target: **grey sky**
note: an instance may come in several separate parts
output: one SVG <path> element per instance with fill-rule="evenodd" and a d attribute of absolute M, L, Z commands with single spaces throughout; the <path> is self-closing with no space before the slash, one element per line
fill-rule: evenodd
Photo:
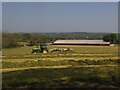
<path fill-rule="evenodd" d="M 74 3 L 64 3 L 66 2 L 60 3 L 51 3 L 45 2 L 47 3 L 38 2 L 40 3 L 30 2 L 26 2 L 19 3 L 21 2 L 15 3 L 3 2 L 2 12 L 3 18 L 3 23 L 2 21 L 3 27 L 3 31 L 16 32 L 118 32 L 118 3 L 116 2 L 112 2 L 104 3 L 106 2 L 100 3 L 90 2 L 82 3 L 84 2 Z"/>
<path fill-rule="evenodd" d="M 2 31 L 2 4 L 0 0 L 0 31 Z"/>
<path fill-rule="evenodd" d="M 118 2 L 120 0 L 0 0 L 3 2 Z"/>

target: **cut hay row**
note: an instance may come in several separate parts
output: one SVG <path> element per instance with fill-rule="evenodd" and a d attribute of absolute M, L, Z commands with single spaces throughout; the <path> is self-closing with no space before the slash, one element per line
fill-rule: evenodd
<path fill-rule="evenodd" d="M 1 60 L 0 59 L 1 63 L 2 61 L 7 62 L 19 62 L 28 61 L 41 60 L 49 60 L 53 61 L 62 60 L 73 60 L 77 61 L 82 60 L 108 60 L 106 59 L 110 60 L 109 59 L 113 60 L 117 60 L 119 58 L 117 57 L 96 57 L 98 58 L 94 57 L 87 57 L 89 58 L 85 57 L 71 57 L 73 58 L 68 57 L 64 58 L 65 57 L 55 57 L 53 58 L 39 58 L 29 59 L 31 58 L 25 59 L 7 59 L 3 60 L 5 59 Z"/>
<path fill-rule="evenodd" d="M 26 59 L 39 58 L 57 58 L 55 57 L 60 58 L 67 58 L 65 57 L 69 58 L 73 58 L 72 57 L 76 58 L 77 57 L 81 58 L 86 57 L 84 58 L 91 57 L 89 58 L 93 57 L 97 58 L 98 57 L 107 58 L 108 57 L 112 58 L 113 57 L 118 57 L 117 53 L 116 55 L 114 54 L 50 54 L 42 55 L 44 54 L 40 55 L 42 54 L 37 54 L 35 55 L 31 55 L 17 56 L 4 56 L 2 57 L 3 61 L 5 59 Z"/>
<path fill-rule="evenodd" d="M 15 71 L 22 70 L 33 69 L 46 68 L 69 68 L 73 66 L 71 65 L 65 65 L 63 66 L 46 66 L 38 67 L 34 67 L 20 68 L 10 68 L 4 69 L 0 69 L 0 72 L 4 72 L 2 73 L 7 72 Z M 75 68 L 80 67 L 105 67 L 103 66 L 107 67 L 105 66 L 110 67 L 119 67 L 116 65 L 81 65 L 79 66 L 74 66 L 74 68 L 77 67 Z"/>
<path fill-rule="evenodd" d="M 116 54 L 102 54 L 104 53 L 100 54 L 90 54 L 86 53 L 82 54 L 76 53 L 66 53 L 62 54 L 58 53 L 53 53 L 55 54 L 44 54 L 46 55 L 42 54 L 30 55 L 24 55 L 24 57 L 37 56 L 42 56 L 40 57 L 45 56 L 45 57 L 50 56 L 68 56 L 70 55 L 75 56 L 114 56 Z"/>

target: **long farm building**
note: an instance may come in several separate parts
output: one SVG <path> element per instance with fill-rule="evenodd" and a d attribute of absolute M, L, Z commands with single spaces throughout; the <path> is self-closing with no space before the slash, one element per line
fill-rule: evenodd
<path fill-rule="evenodd" d="M 104 46 L 110 46 L 110 42 L 105 42 L 102 40 L 55 40 L 57 41 L 53 42 L 53 45 L 94 45 L 97 46 L 95 45 Z"/>

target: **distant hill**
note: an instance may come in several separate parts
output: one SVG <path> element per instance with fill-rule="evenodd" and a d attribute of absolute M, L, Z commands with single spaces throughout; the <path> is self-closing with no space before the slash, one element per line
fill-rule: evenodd
<path fill-rule="evenodd" d="M 92 40 L 98 39 L 98 40 L 103 39 L 103 36 L 111 33 L 92 33 L 92 32 L 60 32 L 59 34 L 58 32 L 54 32 L 54 33 L 36 33 L 36 34 L 41 34 L 46 36 L 50 38 L 56 38 L 56 39 L 58 38 L 58 39 L 88 39 L 89 40 L 89 39 L 91 40 L 92 39 Z M 34 34 L 35 34 L 35 33 Z"/>

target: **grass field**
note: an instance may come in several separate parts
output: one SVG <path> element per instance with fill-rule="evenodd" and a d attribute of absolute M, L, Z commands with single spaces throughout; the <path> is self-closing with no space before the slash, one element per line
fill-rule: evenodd
<path fill-rule="evenodd" d="M 46 88 L 44 87 L 49 88 L 51 87 L 56 88 L 106 88 L 104 87 L 111 88 L 118 88 L 118 84 L 120 84 L 120 78 L 119 71 L 118 73 L 119 68 L 118 66 L 120 62 L 118 59 L 118 46 L 90 46 L 79 46 L 59 45 L 53 46 L 55 45 L 49 45 L 48 47 L 49 49 L 58 48 L 68 48 L 68 47 L 72 49 L 72 52 L 60 52 L 52 53 L 50 52 L 46 54 L 41 53 L 37 54 L 31 54 L 32 48 L 34 47 L 20 47 L 16 48 L 4 49 L 2 51 L 2 66 L 3 68 L 1 70 L 3 74 L 3 88 L 15 88 L 13 87 L 22 88 Z"/>

